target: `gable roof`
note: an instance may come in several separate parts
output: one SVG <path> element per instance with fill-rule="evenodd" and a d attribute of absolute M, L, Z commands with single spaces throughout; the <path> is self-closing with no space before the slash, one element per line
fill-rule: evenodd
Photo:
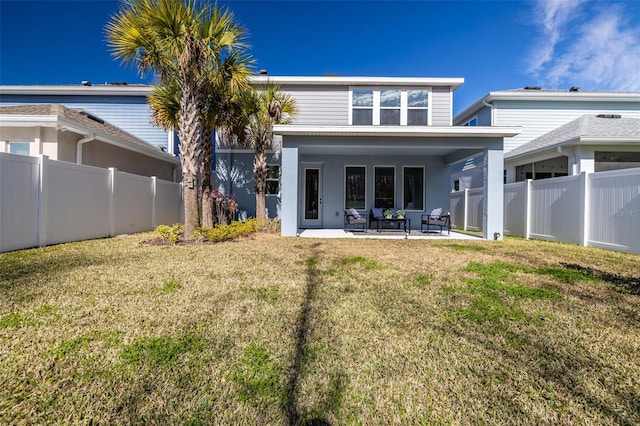
<path fill-rule="evenodd" d="M 179 163 L 178 159 L 141 139 L 83 110 L 70 108 L 59 104 L 40 104 L 34 105 L 0 106 L 0 122 L 5 126 L 24 126 L 37 125 L 45 127 L 56 127 L 87 136 L 93 134 L 113 144 L 173 163 Z"/>
<path fill-rule="evenodd" d="M 582 144 L 633 143 L 640 144 L 640 119 L 608 115 L 584 115 L 578 118 L 504 154 L 505 160 L 531 154 L 551 148 L 565 145 Z"/>

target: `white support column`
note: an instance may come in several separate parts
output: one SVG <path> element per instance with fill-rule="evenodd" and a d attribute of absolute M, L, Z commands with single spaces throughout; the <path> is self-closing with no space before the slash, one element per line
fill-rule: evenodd
<path fill-rule="evenodd" d="M 576 161 L 578 169 L 577 172 L 578 174 L 587 173 L 591 173 L 595 172 L 595 150 L 580 146 L 576 148 Z"/>
<path fill-rule="evenodd" d="M 47 215 L 48 193 L 49 169 L 49 160 L 47 155 L 39 155 L 39 183 L 38 206 L 38 227 L 37 231 L 38 247 L 45 247 L 47 244 Z"/>
<path fill-rule="evenodd" d="M 497 149 L 492 148 L 485 150 L 485 165 L 484 182 L 483 225 L 483 238 L 491 240 L 495 239 L 502 240 L 504 231 L 504 199 L 503 176 L 503 152 L 502 148 Z"/>
<path fill-rule="evenodd" d="M 297 147 L 287 147 L 283 146 L 282 150 L 281 179 L 281 236 L 296 236 L 298 229 L 298 221 L 299 217 L 298 212 L 298 204 L 299 155 Z"/>

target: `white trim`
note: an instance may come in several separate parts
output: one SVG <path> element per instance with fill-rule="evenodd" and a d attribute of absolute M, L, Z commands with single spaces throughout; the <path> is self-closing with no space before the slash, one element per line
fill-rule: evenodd
<path fill-rule="evenodd" d="M 397 87 L 389 86 L 374 86 L 370 87 L 356 86 L 349 86 L 349 102 L 348 125 L 353 126 L 353 113 L 354 109 L 353 100 L 353 92 L 356 90 L 362 90 L 371 91 L 373 96 L 372 115 L 372 126 L 380 126 L 381 112 L 384 109 L 396 109 L 399 107 L 385 107 L 381 106 L 381 92 L 384 90 L 394 90 L 400 92 L 400 120 L 399 124 L 387 125 L 383 125 L 386 127 L 425 127 L 423 126 L 408 125 L 408 112 L 410 108 L 408 106 L 408 92 L 414 90 L 427 91 L 427 107 L 412 107 L 411 110 L 416 110 L 427 109 L 427 122 L 426 126 L 432 125 L 432 102 L 433 94 L 432 87 L 401 86 Z M 355 107 L 355 109 L 369 109 L 369 107 Z"/>
<path fill-rule="evenodd" d="M 279 135 L 294 136 L 370 136 L 426 137 L 511 137 L 521 133 L 523 127 L 491 127 L 487 126 L 469 127 L 456 126 L 446 127 L 420 126 L 318 126 L 293 125 L 274 125 L 274 133 Z"/>
<path fill-rule="evenodd" d="M 376 193 L 376 168 L 393 168 L 393 176 L 394 180 L 393 189 L 393 207 L 391 208 L 396 208 L 396 192 L 397 186 L 396 165 L 373 165 L 373 200 L 372 207 L 375 207 Z"/>
<path fill-rule="evenodd" d="M 403 165 L 402 168 L 401 180 L 402 180 L 401 186 L 402 196 L 402 201 L 401 208 L 408 212 L 424 212 L 426 204 L 426 169 L 424 165 Z M 404 184 L 405 168 L 421 168 L 423 173 L 422 174 L 422 193 L 423 201 L 422 199 L 423 204 L 422 209 L 404 209 L 405 202 L 404 197 L 405 191 Z"/>
<path fill-rule="evenodd" d="M 364 168 L 365 172 L 365 184 L 364 188 L 365 204 L 364 209 L 355 209 L 358 210 L 365 211 L 366 213 L 367 207 L 367 187 L 368 182 L 367 181 L 368 175 L 367 171 L 368 167 L 365 165 L 360 165 L 346 164 L 344 165 L 343 182 L 343 208 L 345 209 L 349 208 L 346 205 L 346 178 L 347 176 L 346 172 L 346 168 L 350 167 L 355 168 Z"/>

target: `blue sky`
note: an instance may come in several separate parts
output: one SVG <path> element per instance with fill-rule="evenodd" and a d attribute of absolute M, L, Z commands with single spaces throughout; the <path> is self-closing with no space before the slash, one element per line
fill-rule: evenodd
<path fill-rule="evenodd" d="M 455 112 L 459 112 L 488 92 L 534 85 L 549 88 L 568 88 L 575 85 L 584 90 L 640 91 L 640 1 L 547 0 L 511 1 L 222 1 L 218 3 L 229 7 L 249 33 L 250 53 L 257 59 L 256 69 L 268 69 L 270 75 L 310 75 L 464 77 L 466 82 L 455 94 Z M 0 0 L 0 84 L 78 84 L 84 79 L 96 84 L 107 82 L 149 83 L 151 79 L 142 80 L 136 70 L 114 61 L 106 47 L 104 26 L 119 7 L 119 1 L 95 0 L 54 1 Z"/>

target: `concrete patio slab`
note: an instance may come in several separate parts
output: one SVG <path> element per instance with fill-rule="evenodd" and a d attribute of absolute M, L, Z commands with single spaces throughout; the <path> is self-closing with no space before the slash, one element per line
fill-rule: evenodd
<path fill-rule="evenodd" d="M 438 232 L 423 233 L 412 229 L 408 236 L 403 232 L 395 230 L 385 230 L 381 232 L 374 230 L 368 230 L 368 232 L 350 231 L 345 231 L 341 229 L 301 229 L 298 233 L 298 237 L 309 238 L 357 238 L 380 239 L 426 239 L 471 240 L 483 240 L 478 236 L 460 233 L 452 231 L 449 236 L 445 233 L 441 234 Z"/>

